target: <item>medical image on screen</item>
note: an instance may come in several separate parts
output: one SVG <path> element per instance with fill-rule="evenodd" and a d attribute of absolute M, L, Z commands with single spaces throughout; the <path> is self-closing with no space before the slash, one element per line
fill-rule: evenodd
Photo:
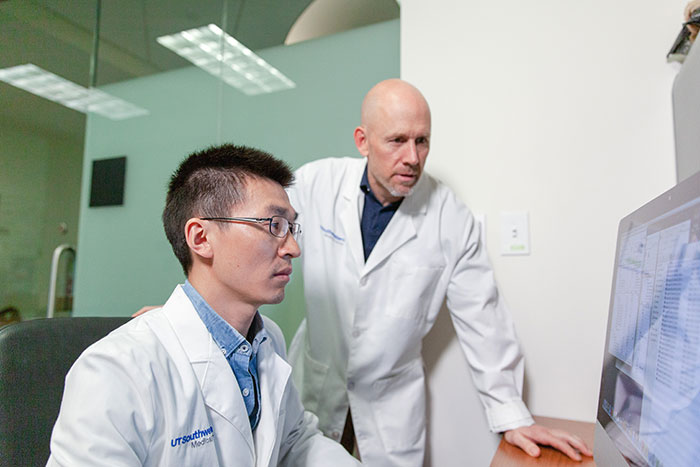
<path fill-rule="evenodd" d="M 605 411 L 605 430 L 631 465 L 670 466 L 700 466 L 700 199 L 696 199 L 650 221 L 636 224 L 631 221 L 620 234 L 612 296 L 605 363 L 599 410 Z"/>

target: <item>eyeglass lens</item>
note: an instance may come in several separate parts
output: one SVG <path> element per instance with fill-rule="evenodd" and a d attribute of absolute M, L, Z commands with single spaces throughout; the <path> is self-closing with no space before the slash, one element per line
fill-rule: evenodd
<path fill-rule="evenodd" d="M 282 217 L 272 216 L 270 223 L 270 230 L 273 235 L 279 237 L 285 237 L 289 229 L 289 224 L 288 220 Z"/>
<path fill-rule="evenodd" d="M 298 224 L 290 223 L 286 218 L 278 216 L 272 216 L 270 223 L 270 231 L 274 236 L 281 237 L 285 237 L 291 229 L 292 235 L 296 240 L 300 231 Z"/>

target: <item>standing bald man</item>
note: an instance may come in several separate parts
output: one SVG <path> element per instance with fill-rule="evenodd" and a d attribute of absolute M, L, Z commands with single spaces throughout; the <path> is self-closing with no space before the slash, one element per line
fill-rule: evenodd
<path fill-rule="evenodd" d="M 494 277 L 473 215 L 448 187 L 422 171 L 430 148 L 431 117 L 428 104 L 416 87 L 395 78 L 380 83 L 370 90 L 363 103 L 361 125 L 354 130 L 354 141 L 363 158 L 323 159 L 305 165 L 295 173 L 297 182 L 289 191 L 291 202 L 306 228 L 301 243 L 307 317 L 291 345 L 290 356 L 306 410 L 316 413 L 325 434 L 348 445 L 355 443 L 363 462 L 371 466 L 423 466 L 426 433 L 425 380 L 421 350 L 422 340 L 434 324 L 445 297 L 462 348 L 466 356 L 492 431 L 505 433 L 506 439 L 534 456 L 540 455 L 536 443 L 552 445 L 576 460 L 592 453 L 577 437 L 536 426 L 522 400 L 523 360 L 510 317 L 498 294 Z"/>

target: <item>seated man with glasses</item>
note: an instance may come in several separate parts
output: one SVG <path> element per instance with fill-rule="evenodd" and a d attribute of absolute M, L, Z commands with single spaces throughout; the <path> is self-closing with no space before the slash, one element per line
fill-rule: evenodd
<path fill-rule="evenodd" d="M 154 465 L 187 466 L 357 465 L 356 461 L 338 444 L 320 435 L 313 414 L 305 413 L 291 379 L 291 368 L 284 359 L 284 340 L 279 327 L 256 311 L 263 304 L 281 302 L 292 271 L 291 259 L 301 254 L 296 239 L 301 230 L 284 189 L 294 178 L 286 164 L 259 150 L 224 144 L 188 156 L 171 178 L 163 218 L 166 235 L 187 277 L 162 308 L 133 320 L 88 348 L 74 364 L 67 377 L 61 409 L 52 435 L 49 465 L 74 466 Z"/>

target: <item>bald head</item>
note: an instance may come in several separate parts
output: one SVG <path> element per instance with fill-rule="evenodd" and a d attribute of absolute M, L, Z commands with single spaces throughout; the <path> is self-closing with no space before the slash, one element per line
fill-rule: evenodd
<path fill-rule="evenodd" d="M 399 107 L 403 110 L 409 109 L 423 116 L 430 118 L 430 110 L 427 102 L 419 90 L 407 82 L 399 79 L 387 79 L 376 84 L 366 95 L 362 103 L 361 116 L 361 124 L 366 128 L 373 126 L 377 119 L 389 117 L 396 114 Z"/>
<path fill-rule="evenodd" d="M 377 84 L 367 94 L 362 105 L 361 125 L 355 129 L 354 135 L 355 143 L 360 153 L 367 158 L 367 174 L 372 193 L 384 205 L 398 200 L 411 194 L 421 175 L 429 149 L 431 126 L 430 109 L 423 95 L 413 86 L 399 79 L 390 79 Z"/>

